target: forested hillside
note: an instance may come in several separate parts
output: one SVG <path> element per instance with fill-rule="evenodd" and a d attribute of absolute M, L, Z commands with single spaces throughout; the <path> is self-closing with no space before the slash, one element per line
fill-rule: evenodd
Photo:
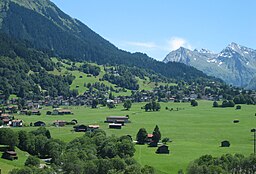
<path fill-rule="evenodd" d="M 153 71 L 169 78 L 182 79 L 187 81 L 198 78 L 210 78 L 200 71 L 180 63 L 174 63 L 172 62 L 167 64 L 155 60 L 142 53 L 130 53 L 119 49 L 97 34 L 84 24 L 77 20 L 70 17 L 64 13 L 56 6 L 48 0 L 44 1 L 40 0 L 39 1 L 27 0 L 20 1 L 12 0 L 3 0 L 0 11 L 4 12 L 1 18 L 1 31 L 15 38 L 28 41 L 36 48 L 42 50 L 50 50 L 57 56 L 74 60 L 84 60 L 94 62 L 101 64 L 119 65 L 134 66 L 141 68 L 153 70 Z"/>
<path fill-rule="evenodd" d="M 155 83 L 162 83 L 174 82 L 177 80 L 168 78 L 149 70 L 141 69 L 135 67 L 119 66 L 101 66 L 83 61 L 84 62 L 75 62 L 59 58 L 52 58 L 50 54 L 40 51 L 30 47 L 30 43 L 25 42 L 14 39 L 2 33 L 0 37 L 0 94 L 4 94 L 6 100 L 12 93 L 22 98 L 33 99 L 38 99 L 43 96 L 48 96 L 55 97 L 60 96 L 69 97 L 78 95 L 78 93 L 83 94 L 84 92 L 92 87 L 95 89 L 108 92 L 109 90 L 115 92 L 121 92 L 129 90 L 137 90 L 141 87 L 146 86 L 147 89 L 153 89 Z M 143 80 L 145 84 L 141 84 Z"/>
<path fill-rule="evenodd" d="M 55 65 L 51 60 L 48 55 L 40 51 L 27 47 L 26 44 L 16 40 L 11 39 L 4 34 L 0 34 L 0 90 L 4 94 L 6 99 L 8 98 L 10 94 L 15 94 L 20 97 L 38 98 L 41 94 L 53 96 L 62 95 L 66 96 L 70 94 L 69 86 L 75 78 L 69 75 L 64 76 L 60 76 L 54 75 L 47 73 L 47 71 L 53 70 Z"/>

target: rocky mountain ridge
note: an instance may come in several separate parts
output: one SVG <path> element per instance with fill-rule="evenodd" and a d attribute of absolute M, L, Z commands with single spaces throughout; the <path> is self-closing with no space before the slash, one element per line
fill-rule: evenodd
<path fill-rule="evenodd" d="M 187 65 L 192 66 L 202 71 L 208 75 L 214 76 L 223 80 L 227 83 L 235 86 L 244 87 L 254 88 L 251 81 L 256 75 L 256 50 L 234 43 L 231 43 L 218 54 L 212 52 L 206 49 L 196 50 L 190 50 L 182 47 L 176 50 L 171 52 L 167 55 L 163 61 L 166 63 L 169 62 L 178 62 L 183 63 Z"/>

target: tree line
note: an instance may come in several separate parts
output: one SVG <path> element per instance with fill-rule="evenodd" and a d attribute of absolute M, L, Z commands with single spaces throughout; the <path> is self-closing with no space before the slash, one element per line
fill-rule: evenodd
<path fill-rule="evenodd" d="M 207 173 L 211 174 L 215 173 L 230 174 L 228 173 L 237 174 L 242 174 L 246 173 L 248 174 L 252 174 L 256 172 L 256 165 L 255 160 L 256 162 L 256 157 L 255 155 L 251 155 L 247 157 L 241 154 L 236 154 L 232 155 L 230 154 L 226 154 L 219 157 L 214 157 L 210 155 L 204 155 L 199 158 L 195 160 L 188 166 L 187 170 L 187 174 L 205 174 Z"/>
<path fill-rule="evenodd" d="M 0 129 L 0 145 L 8 145 L 9 149 L 14 150 L 16 146 L 22 150 L 27 152 L 32 156 L 42 158 L 51 158 L 51 169 L 47 168 L 41 170 L 36 167 L 38 165 L 37 161 L 33 162 L 35 158 L 29 157 L 26 162 L 26 167 L 19 169 L 15 169 L 10 172 L 12 174 L 22 174 L 20 173 L 33 174 L 34 172 L 51 174 L 60 171 L 65 174 L 75 173 L 78 174 L 90 173 L 109 174 L 119 173 L 132 174 L 151 174 L 155 173 L 154 167 L 146 166 L 142 166 L 135 161 L 132 157 L 134 156 L 135 150 L 134 144 L 130 136 L 124 136 L 120 137 L 112 136 L 108 137 L 103 130 L 96 130 L 93 132 L 87 133 L 67 143 L 65 143 L 60 140 L 51 138 L 50 132 L 46 129 L 42 127 L 34 131 L 28 132 L 23 131 L 15 132 L 11 129 Z"/>

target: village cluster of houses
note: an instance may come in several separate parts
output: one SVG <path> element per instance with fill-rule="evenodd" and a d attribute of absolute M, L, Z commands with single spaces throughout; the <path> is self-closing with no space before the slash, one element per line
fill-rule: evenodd
<path fill-rule="evenodd" d="M 22 120 L 14 119 L 15 118 L 11 115 L 7 113 L 2 113 L 4 112 L 0 111 L 0 120 L 1 120 L 3 125 L 15 127 L 21 127 L 23 126 L 23 122 Z"/>
<path fill-rule="evenodd" d="M 91 106 L 93 99 L 98 99 L 100 103 L 103 101 L 110 103 L 118 104 L 123 102 L 126 100 L 130 100 L 133 102 L 148 102 L 157 97 L 159 101 L 168 102 L 181 101 L 185 102 L 189 101 L 193 99 L 197 99 L 199 94 L 197 94 L 192 88 L 188 94 L 185 94 L 181 91 L 176 94 L 173 93 L 173 91 L 167 91 L 169 90 L 154 88 L 156 89 L 145 91 L 133 91 L 133 94 L 130 96 L 117 96 L 112 99 L 108 99 L 108 92 L 104 91 L 86 91 L 83 95 L 79 95 L 75 97 L 65 98 L 63 96 L 59 96 L 54 98 L 47 96 L 43 98 L 45 99 L 39 100 L 27 100 L 22 107 L 27 109 L 19 111 L 23 114 L 31 113 L 31 115 L 40 115 L 40 109 L 44 106 L 50 106 L 54 107 L 63 106 Z M 218 96 L 210 94 L 206 94 L 199 97 L 206 100 L 219 100 L 224 97 L 220 95 Z M 12 99 L 4 102 L 9 108 L 7 109 L 13 110 L 17 110 L 17 108 L 11 108 L 12 106 L 10 105 L 17 105 L 19 104 L 17 99 Z M 160 97 L 163 92 L 166 95 L 162 98 Z M 103 99 L 102 96 L 106 96 Z"/>

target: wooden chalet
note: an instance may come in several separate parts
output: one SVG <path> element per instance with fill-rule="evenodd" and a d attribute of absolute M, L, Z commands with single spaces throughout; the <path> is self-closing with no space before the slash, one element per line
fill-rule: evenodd
<path fill-rule="evenodd" d="M 221 147 L 230 147 L 230 142 L 226 140 L 225 140 L 221 142 Z"/>
<path fill-rule="evenodd" d="M 4 125 L 8 125 L 9 124 L 11 120 L 11 116 L 8 114 L 2 114 L 0 117 L 0 121 L 1 119 Z"/>
<path fill-rule="evenodd" d="M 152 142 L 153 140 L 153 134 L 148 134 L 147 136 L 147 140 L 148 142 Z"/>
<path fill-rule="evenodd" d="M 7 106 L 6 110 L 12 113 L 16 111 L 17 113 L 17 106 Z"/>
<path fill-rule="evenodd" d="M 110 123 L 109 126 L 109 128 L 114 129 L 121 129 L 122 128 L 122 124 L 112 123 Z"/>
<path fill-rule="evenodd" d="M 118 122 L 122 124 L 130 122 L 129 121 L 129 117 L 125 116 L 109 116 L 107 117 L 105 122 L 110 123 L 118 123 Z"/>
<path fill-rule="evenodd" d="M 159 147 L 158 148 L 156 152 L 156 153 L 161 154 L 169 154 L 170 152 L 167 145 L 163 145 Z"/>
<path fill-rule="evenodd" d="M 4 125 L 8 125 L 11 121 L 9 118 L 5 118 L 3 119 L 2 120 L 2 121 Z"/>
<path fill-rule="evenodd" d="M 93 132 L 94 130 L 99 129 L 100 126 L 98 125 L 88 125 L 87 127 L 87 131 Z"/>
<path fill-rule="evenodd" d="M 71 110 L 56 108 L 58 109 L 54 109 L 52 113 L 52 115 L 68 115 L 73 114 L 71 111 Z"/>
<path fill-rule="evenodd" d="M 18 158 L 17 153 L 14 151 L 5 151 L 2 156 L 2 158 L 10 160 L 17 160 Z"/>
<path fill-rule="evenodd" d="M 79 122 L 75 119 L 74 119 L 72 120 L 70 121 L 76 124 Z"/>
<path fill-rule="evenodd" d="M 41 115 L 41 114 L 40 110 L 32 110 L 31 113 L 31 115 Z"/>
<path fill-rule="evenodd" d="M 61 110 L 59 110 L 58 115 L 68 115 L 73 113 L 69 110 L 65 109 Z"/>
<path fill-rule="evenodd" d="M 1 114 L 0 118 L 2 119 L 9 118 L 12 116 L 9 114 Z"/>
<path fill-rule="evenodd" d="M 87 130 L 87 126 L 83 125 L 76 125 L 78 126 L 74 126 L 74 131 L 77 132 L 86 132 Z"/>
<path fill-rule="evenodd" d="M 22 115 L 27 115 L 28 111 L 27 109 L 22 109 L 24 110 L 20 110 L 19 114 Z"/>
<path fill-rule="evenodd" d="M 38 121 L 34 123 L 34 126 L 37 127 L 46 126 L 45 122 L 41 121 Z"/>
<path fill-rule="evenodd" d="M 22 127 L 23 125 L 23 121 L 21 120 L 12 120 L 11 122 L 11 126 L 14 127 Z"/>
<path fill-rule="evenodd" d="M 237 119 L 233 120 L 233 123 L 237 123 L 241 122 Z"/>
<path fill-rule="evenodd" d="M 59 127 L 60 126 L 61 127 L 65 126 L 67 122 L 63 120 L 57 120 L 53 122 L 53 125 Z"/>

